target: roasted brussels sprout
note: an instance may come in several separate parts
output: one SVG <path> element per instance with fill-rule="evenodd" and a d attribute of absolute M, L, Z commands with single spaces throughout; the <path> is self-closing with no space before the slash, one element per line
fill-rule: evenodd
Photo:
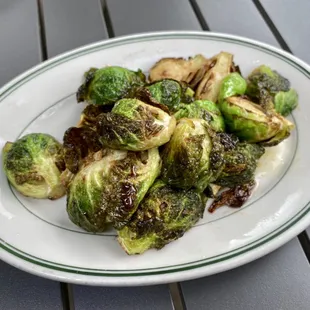
<path fill-rule="evenodd" d="M 101 105 L 107 105 L 112 104 L 125 97 L 137 87 L 144 85 L 145 81 L 145 77 L 141 70 L 136 72 L 117 66 L 109 66 L 100 69 L 92 68 L 85 73 L 85 81 L 79 88 L 76 95 L 78 103 L 79 102 L 85 101 L 90 104 Z"/>
<path fill-rule="evenodd" d="M 232 72 L 233 64 L 233 55 L 225 52 L 222 52 L 216 55 L 211 59 L 211 63 L 209 69 L 199 84 L 196 91 L 196 99 L 204 99 L 209 100 L 213 102 L 217 102 L 220 89 L 222 81 L 226 76 Z"/>
<path fill-rule="evenodd" d="M 64 170 L 63 154 L 62 153 L 63 149 L 61 144 L 54 138 L 48 134 L 38 133 L 33 133 L 24 136 L 13 143 L 7 142 L 3 149 L 3 166 L 7 177 L 12 186 L 23 195 L 35 198 L 41 198 L 56 199 L 65 195 L 65 189 L 60 180 L 61 171 Z"/>
<path fill-rule="evenodd" d="M 153 106 L 146 104 L 139 100 L 135 99 L 122 99 L 115 104 L 111 113 L 102 114 L 98 118 L 97 130 L 100 136 L 101 141 L 104 146 L 115 149 L 121 149 L 137 151 L 141 150 L 145 150 L 162 145 L 168 142 L 175 128 L 176 121 L 174 116 L 170 116 L 162 110 Z"/>
<path fill-rule="evenodd" d="M 266 107 L 266 94 L 270 95 L 270 100 L 267 96 L 267 100 L 272 103 L 268 105 L 268 109 L 273 108 L 280 114 L 284 116 L 288 115 L 297 107 L 298 103 L 298 95 L 296 91 L 290 87 L 290 82 L 285 78 L 278 73 L 267 66 L 263 65 L 252 71 L 252 73 L 248 76 L 247 83 L 247 95 L 248 95 L 255 100 L 256 99 L 259 103 L 263 102 Z"/>
<path fill-rule="evenodd" d="M 255 143 L 259 142 L 266 146 L 275 146 L 289 136 L 291 131 L 295 127 L 292 123 L 277 113 L 267 113 L 258 105 L 243 97 L 231 96 L 220 102 L 219 106 L 225 121 L 225 124 L 228 130 L 238 136 L 242 140 Z"/>
<path fill-rule="evenodd" d="M 184 84 L 174 80 L 169 79 L 165 79 L 151 84 L 145 87 L 150 91 L 151 96 L 157 101 L 162 104 L 167 105 L 170 111 L 174 111 L 178 110 L 180 103 L 189 103 L 194 101 L 194 91 Z"/>
<path fill-rule="evenodd" d="M 230 150 L 224 151 L 224 163 L 221 169 L 221 173 L 214 183 L 223 187 L 230 187 L 230 188 L 247 183 L 253 180 L 255 172 L 259 158 L 263 155 L 265 151 L 263 147 L 259 145 L 255 144 L 245 143 L 238 143 L 235 147 Z"/>
<path fill-rule="evenodd" d="M 174 115 L 178 121 L 180 118 L 200 118 L 205 120 L 209 124 L 211 128 L 217 132 L 223 132 L 225 129 L 225 123 L 218 106 L 211 101 L 205 100 L 197 100 L 190 104 L 181 104 L 178 111 Z"/>
<path fill-rule="evenodd" d="M 86 164 L 81 168 L 72 181 L 68 189 L 67 204 L 67 211 L 71 221 L 85 230 L 92 232 L 103 232 L 109 223 L 118 229 L 128 222 L 146 193 L 160 172 L 161 161 L 157 147 L 147 151 L 141 152 L 132 152 L 117 150 L 108 150 L 100 151 L 94 156 L 94 160 Z"/>
<path fill-rule="evenodd" d="M 298 103 L 298 95 L 296 91 L 293 89 L 288 90 L 290 91 L 285 92 L 281 91 L 276 94 L 274 100 L 274 104 L 275 110 L 279 113 L 284 116 L 287 116 L 297 107 Z"/>
<path fill-rule="evenodd" d="M 265 65 L 262 65 L 255 69 L 254 69 L 247 79 L 247 93 L 249 96 L 259 98 L 261 89 L 266 89 L 270 94 L 275 95 L 280 91 L 288 91 L 290 88 L 290 84 L 288 80 L 280 75 L 275 71 L 274 71 L 269 67 Z"/>
<path fill-rule="evenodd" d="M 201 69 L 204 73 L 209 66 L 210 61 L 200 54 L 195 56 L 188 59 L 178 58 L 164 58 L 158 61 L 150 70 L 149 78 L 151 82 L 152 82 L 164 79 L 172 79 L 185 82 L 189 84 L 195 79 L 197 79 L 197 75 L 201 75 L 200 73 Z"/>
<path fill-rule="evenodd" d="M 212 148 L 212 141 L 207 129 L 208 125 L 203 119 L 197 119 L 181 118 L 178 122 L 170 141 L 166 144 L 162 154 L 163 162 L 161 178 L 167 183 L 173 186 L 187 189 L 192 187 L 196 187 L 202 191 L 208 184 L 212 175 L 210 171 L 210 155 Z"/>
<path fill-rule="evenodd" d="M 63 141 L 64 155 L 64 159 L 66 166 L 66 168 L 74 174 L 76 174 L 86 158 L 90 155 L 93 154 L 103 148 L 100 139 L 99 135 L 93 130 L 87 127 L 71 127 L 65 131 Z"/>
<path fill-rule="evenodd" d="M 203 195 L 193 190 L 184 190 L 172 188 L 160 180 L 157 180 L 141 203 L 137 211 L 133 216 L 130 222 L 118 232 L 118 240 L 120 244 L 127 253 L 131 255 L 136 254 L 141 254 L 150 248 L 160 249 L 169 243 L 183 236 L 185 232 L 192 228 L 197 221 L 202 218 L 205 207 L 206 199 Z"/>

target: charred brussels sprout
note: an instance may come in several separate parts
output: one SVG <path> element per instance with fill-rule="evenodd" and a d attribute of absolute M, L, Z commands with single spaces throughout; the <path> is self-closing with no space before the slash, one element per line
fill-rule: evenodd
<path fill-rule="evenodd" d="M 208 184 L 211 176 L 210 170 L 210 155 L 212 148 L 212 141 L 207 129 L 207 123 L 201 119 L 195 119 L 183 118 L 179 120 L 171 139 L 162 152 L 163 164 L 161 177 L 164 181 L 172 186 L 183 188 L 190 188 L 194 186 L 203 191 Z"/>
<path fill-rule="evenodd" d="M 255 100 L 265 103 L 267 93 L 271 98 L 272 103 L 268 105 L 268 109 L 273 108 L 280 114 L 284 116 L 288 115 L 297 107 L 298 103 L 298 95 L 296 91 L 290 87 L 290 82 L 285 78 L 278 73 L 267 66 L 263 65 L 252 71 L 252 73 L 248 76 L 247 83 L 247 95 L 248 95 Z"/>
<path fill-rule="evenodd" d="M 118 233 L 118 240 L 120 244 L 127 253 L 131 255 L 136 254 L 141 254 L 150 248 L 160 249 L 169 243 L 183 236 L 186 231 L 193 227 L 198 220 L 202 218 L 205 207 L 206 200 L 204 196 L 193 190 L 189 190 L 173 189 L 159 179 L 152 187 L 134 215 L 129 223 L 122 229 Z"/>
<path fill-rule="evenodd" d="M 162 104 L 166 105 L 170 111 L 174 111 L 178 110 L 180 103 L 188 103 L 193 101 L 194 91 L 188 87 L 184 84 L 174 80 L 168 79 L 159 81 L 145 87 L 150 91 L 152 97 L 157 101 Z"/>
<path fill-rule="evenodd" d="M 254 179 L 254 174 L 257 167 L 257 162 L 262 155 L 263 155 L 265 151 L 263 147 L 259 145 L 255 144 L 243 143 L 238 143 L 234 148 L 224 153 L 224 164 L 222 168 L 221 173 L 215 182 L 218 185 L 231 188 L 243 184 L 248 183 Z"/>
<path fill-rule="evenodd" d="M 204 99 L 209 100 L 213 102 L 217 102 L 220 89 L 222 81 L 225 77 L 233 71 L 233 55 L 225 52 L 222 52 L 216 55 L 211 59 L 211 63 L 208 70 L 203 78 L 200 82 L 197 88 L 196 93 L 196 99 Z"/>
<path fill-rule="evenodd" d="M 97 130 L 100 135 L 102 144 L 110 148 L 117 149 L 133 150 L 134 151 L 145 150 L 162 145 L 168 142 L 174 130 L 176 123 L 175 117 L 168 114 L 162 110 L 153 106 L 146 104 L 139 100 L 135 99 L 122 99 L 115 104 L 111 113 L 102 114 L 98 118 Z"/>
<path fill-rule="evenodd" d="M 217 132 L 223 132 L 225 129 L 225 125 L 224 120 L 219 109 L 217 105 L 211 101 L 205 100 L 197 100 L 190 104 L 181 104 L 179 109 L 174 115 L 178 121 L 180 118 L 198 118 L 203 119 L 209 124 L 211 128 Z"/>
<path fill-rule="evenodd" d="M 236 135 L 242 140 L 255 143 L 260 142 L 267 146 L 275 146 L 289 136 L 291 131 L 295 127 L 292 123 L 276 113 L 266 113 L 259 105 L 255 104 L 247 99 L 242 97 L 233 96 L 227 98 L 220 103 L 220 109 L 224 118 L 227 129 Z"/>
<path fill-rule="evenodd" d="M 251 96 L 251 97 L 255 97 L 259 98 L 261 89 L 266 89 L 270 94 L 275 95 L 280 91 L 288 91 L 290 88 L 290 84 L 288 80 L 267 66 L 263 65 L 255 69 L 254 69 L 247 79 L 248 83 L 247 84 L 247 94 Z"/>
<path fill-rule="evenodd" d="M 67 204 L 67 211 L 71 221 L 85 230 L 92 232 L 102 232 L 110 222 L 115 228 L 119 228 L 126 224 L 133 214 L 146 193 L 153 183 L 160 171 L 161 161 L 158 150 L 155 148 L 150 150 L 142 152 L 131 152 L 116 150 L 99 151 L 92 162 L 85 164 L 76 175 L 70 184 L 68 189 Z"/>
<path fill-rule="evenodd" d="M 110 66 L 99 69 L 93 67 L 85 73 L 85 81 L 79 88 L 77 92 L 77 101 L 80 102 L 85 101 L 90 104 L 101 105 L 107 105 L 112 104 L 124 97 L 135 88 L 144 85 L 145 81 L 145 76 L 140 70 L 136 72 L 117 66 Z"/>
<path fill-rule="evenodd" d="M 64 159 L 67 169 L 69 170 L 74 174 L 76 174 L 86 158 L 92 154 L 102 149 L 102 144 L 100 143 L 99 136 L 95 131 L 87 127 L 80 127 L 82 128 L 75 127 L 71 127 L 65 131 L 63 141 L 64 155 Z"/>
<path fill-rule="evenodd" d="M 61 171 L 65 168 L 62 156 L 62 145 L 56 139 L 49 135 L 41 133 L 33 133 L 25 136 L 13 143 L 7 142 L 3 149 L 3 162 L 4 170 L 9 181 L 15 189 L 23 195 L 35 198 L 41 198 L 56 199 L 65 195 L 65 189 L 60 180 Z"/>

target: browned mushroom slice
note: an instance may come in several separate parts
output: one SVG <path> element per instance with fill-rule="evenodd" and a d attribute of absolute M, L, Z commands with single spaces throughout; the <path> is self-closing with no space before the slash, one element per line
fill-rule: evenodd
<path fill-rule="evenodd" d="M 199 84 L 196 91 L 196 99 L 204 99 L 216 102 L 219 93 L 220 87 L 222 81 L 227 75 L 233 71 L 233 55 L 226 52 L 221 52 L 213 57 L 210 64 L 209 69 L 206 73 L 204 77 Z"/>
<path fill-rule="evenodd" d="M 149 79 L 151 82 L 164 79 L 173 79 L 178 81 L 182 81 L 190 83 L 200 69 L 205 67 L 208 68 L 210 64 L 210 60 L 199 54 L 195 56 L 188 59 L 180 58 L 164 58 L 158 61 L 150 70 Z"/>

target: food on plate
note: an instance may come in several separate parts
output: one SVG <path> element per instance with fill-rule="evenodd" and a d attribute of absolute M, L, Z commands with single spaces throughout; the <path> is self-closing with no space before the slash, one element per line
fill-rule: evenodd
<path fill-rule="evenodd" d="M 211 101 L 207 100 L 197 100 L 190 104 L 180 104 L 178 111 L 174 115 L 177 120 L 184 118 L 192 118 L 203 119 L 207 122 L 208 126 L 217 132 L 225 132 L 225 125 L 224 120 L 220 111 L 218 105 Z"/>
<path fill-rule="evenodd" d="M 157 147 L 143 152 L 135 152 L 120 150 L 112 150 L 110 149 L 98 151 L 93 157 L 91 161 L 84 164 L 68 186 L 67 205 L 67 211 L 72 222 L 84 229 L 91 232 L 99 232 L 104 231 L 108 224 L 112 224 L 115 228 L 119 228 L 126 224 L 136 210 L 140 202 L 159 174 L 161 165 L 161 160 Z"/>
<path fill-rule="evenodd" d="M 102 145 L 100 141 L 100 137 L 97 132 L 87 127 L 70 127 L 65 131 L 63 139 L 63 156 L 66 167 L 69 170 L 74 174 L 78 172 L 84 161 L 88 159 L 90 155 L 102 149 Z"/>
<path fill-rule="evenodd" d="M 250 196 L 255 186 L 255 181 L 252 180 L 252 181 L 230 188 L 227 190 L 223 191 L 217 196 L 215 198 L 212 203 L 208 209 L 209 212 L 212 213 L 217 209 L 222 206 L 226 205 L 230 207 L 236 208 L 240 208 L 247 200 Z"/>
<path fill-rule="evenodd" d="M 188 190 L 184 190 L 170 187 L 161 180 L 157 180 L 151 188 L 133 216 L 131 221 L 124 227 L 118 231 L 118 240 L 125 251 L 129 254 L 141 254 L 151 248 L 161 249 L 167 244 L 183 236 L 183 234 L 196 224 L 198 220 L 202 218 L 206 201 L 206 197 L 202 194 L 192 189 Z"/>
<path fill-rule="evenodd" d="M 122 99 L 116 102 L 111 112 L 100 114 L 97 119 L 97 131 L 100 136 L 100 140 L 103 145 L 110 148 L 124 150 L 141 151 L 160 146 L 168 142 L 176 126 L 176 121 L 174 116 L 170 116 L 169 114 L 158 108 L 147 104 L 137 99 Z"/>
<path fill-rule="evenodd" d="M 217 101 L 222 81 L 228 74 L 235 71 L 235 68 L 233 62 L 233 55 L 226 52 L 222 52 L 217 55 L 211 58 L 211 62 L 209 68 L 202 79 L 199 83 L 197 87 L 196 93 L 195 95 L 196 99 L 204 99 L 209 100 L 215 102 Z"/>
<path fill-rule="evenodd" d="M 185 82 L 192 86 L 194 86 L 199 82 L 203 75 L 209 67 L 211 61 L 202 55 L 196 55 L 188 59 L 180 58 L 163 58 L 156 62 L 154 66 L 150 70 L 149 74 L 149 78 L 150 82 L 166 79 L 172 79 Z"/>
<path fill-rule="evenodd" d="M 255 171 L 257 167 L 258 160 L 264 155 L 265 149 L 260 145 L 256 144 L 252 144 L 245 142 L 239 142 L 233 147 L 229 150 L 226 150 L 223 154 L 224 158 L 220 173 L 214 183 L 223 187 L 233 188 L 238 185 L 246 184 L 254 180 L 255 176 Z"/>
<path fill-rule="evenodd" d="M 14 142 L 7 142 L 3 149 L 3 167 L 9 181 L 15 189 L 25 196 L 42 199 L 47 198 L 53 200 L 61 197 L 65 195 L 66 191 L 65 187 L 62 185 L 60 177 L 62 170 L 64 170 L 63 151 L 62 145 L 54 138 L 48 134 L 40 133 L 31 133 L 21 138 Z"/>
<path fill-rule="evenodd" d="M 289 80 L 280 75 L 279 73 L 273 70 L 269 67 L 265 65 L 262 65 L 257 68 L 253 70 L 247 79 L 247 94 L 251 97 L 258 100 L 259 104 L 268 94 L 271 98 L 270 101 L 272 102 L 275 110 L 280 114 L 284 116 L 288 116 L 298 105 L 298 95 L 296 91 L 292 88 L 291 88 Z"/>
<path fill-rule="evenodd" d="M 155 82 L 145 86 L 146 89 L 148 89 L 152 97 L 158 102 L 167 106 L 171 112 L 178 110 L 181 103 L 189 103 L 194 101 L 194 92 L 187 84 L 170 79 L 163 79 L 163 80 Z"/>
<path fill-rule="evenodd" d="M 118 100 L 125 97 L 135 88 L 144 85 L 145 80 L 145 76 L 140 70 L 136 72 L 117 66 L 108 66 L 100 69 L 94 68 L 89 69 L 85 74 L 84 82 L 79 88 L 77 92 L 77 101 L 80 102 L 84 101 L 90 104 L 99 105 L 107 105 L 112 104 Z"/>
<path fill-rule="evenodd" d="M 168 184 L 178 188 L 189 189 L 193 187 L 197 187 L 203 190 L 208 184 L 211 177 L 210 160 L 210 155 L 212 148 L 212 141 L 208 131 L 208 127 L 206 121 L 202 119 L 197 119 L 183 118 L 179 120 L 171 139 L 165 146 L 162 152 L 163 164 L 161 178 Z"/>
<path fill-rule="evenodd" d="M 290 133 L 294 127 L 293 123 L 291 122 L 275 111 L 273 107 L 268 104 L 264 106 L 255 103 L 241 93 L 244 88 L 240 82 L 240 78 L 236 81 L 235 76 L 231 75 L 224 79 L 220 93 L 220 100 L 218 104 L 228 130 L 242 140 L 253 143 L 260 143 L 266 146 L 274 146 L 278 144 L 290 135 Z M 226 87 L 228 83 L 231 87 Z M 236 86 L 234 88 L 234 80 Z M 230 78 L 232 81 L 229 83 Z"/>
<path fill-rule="evenodd" d="M 201 219 L 223 206 L 239 208 L 248 200 L 255 188 L 255 171 L 267 148 L 277 145 L 289 137 L 295 126 L 287 117 L 298 105 L 298 94 L 281 74 L 264 65 L 254 69 L 247 77 L 242 76 L 240 69 L 235 63 L 233 54 L 222 51 L 209 59 L 200 54 L 189 58 L 163 58 L 156 62 L 149 71 L 148 77 L 139 69 L 135 71 L 118 66 L 108 66 L 100 68 L 90 68 L 84 75 L 84 81 L 76 93 L 77 102 L 84 102 L 85 106 L 78 120 L 64 132 L 62 145 L 50 135 L 39 133 L 28 134 L 14 142 L 7 142 L 3 150 L 3 167 L 9 181 L 16 190 L 28 197 L 56 199 L 66 195 L 66 208 L 69 219 L 76 225 L 89 232 L 100 233 L 112 227 L 117 231 L 119 243 L 128 254 L 141 254 L 150 249 L 160 249 L 169 243 L 180 238 Z M 207 199 L 213 200 L 205 212 Z"/>

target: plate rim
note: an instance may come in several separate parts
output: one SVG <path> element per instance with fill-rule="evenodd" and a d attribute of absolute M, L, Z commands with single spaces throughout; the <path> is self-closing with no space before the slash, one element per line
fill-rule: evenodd
<path fill-rule="evenodd" d="M 0 238 L 0 259 L 18 268 L 34 274 L 55 280 L 64 279 L 68 282 L 95 285 L 130 285 L 164 283 L 173 281 L 186 280 L 216 273 L 242 265 L 267 254 L 279 247 L 293 238 L 310 224 L 310 206 L 308 202 L 297 214 L 275 230 L 259 239 L 234 250 L 217 256 L 225 256 L 229 253 L 234 252 L 226 258 L 220 258 L 214 262 L 199 264 L 200 261 L 207 261 L 211 258 L 178 265 L 187 265 L 176 269 L 174 266 L 157 267 L 155 271 L 143 273 L 132 271 L 124 275 L 123 271 L 111 270 L 111 273 L 97 273 L 97 271 L 105 271 L 101 269 L 91 273 L 82 271 L 88 269 L 70 266 L 77 271 L 55 267 L 51 265 L 63 265 L 52 262 L 48 264 L 38 262 L 44 260 L 37 257 L 38 261 L 26 257 L 30 255 L 9 245 Z M 123 36 L 116 38 L 104 40 L 80 47 L 54 57 L 35 66 L 21 74 L 0 88 L 0 102 L 12 92 L 26 82 L 56 65 L 59 65 L 69 60 L 95 51 L 127 43 L 158 40 L 170 38 L 178 39 L 210 39 L 222 41 L 229 41 L 243 45 L 249 45 L 254 48 L 259 49 L 287 61 L 310 79 L 310 66 L 295 56 L 278 48 L 262 42 L 244 37 L 216 32 L 190 31 L 157 31 Z M 238 262 L 240 255 L 243 259 Z M 209 268 L 214 264 L 216 268 Z M 241 251 L 242 247 L 247 249 Z"/>

